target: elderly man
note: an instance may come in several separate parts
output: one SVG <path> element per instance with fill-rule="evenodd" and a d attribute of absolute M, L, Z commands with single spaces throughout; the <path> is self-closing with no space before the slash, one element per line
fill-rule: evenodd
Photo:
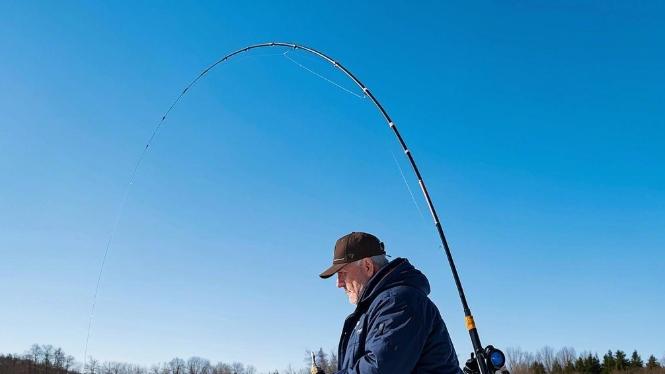
<path fill-rule="evenodd" d="M 426 277 L 403 257 L 387 262 L 383 243 L 373 235 L 361 232 L 352 232 L 336 241 L 332 265 L 319 276 L 326 279 L 337 273 L 337 287 L 343 288 L 351 303 L 357 306 L 355 311 L 345 319 L 338 350 L 338 373 L 351 374 L 380 373 L 384 374 L 429 373 L 461 374 L 456 354 L 445 325 L 436 306 L 428 297 L 430 286 Z M 312 367 L 312 373 L 324 373 L 318 367 Z"/>

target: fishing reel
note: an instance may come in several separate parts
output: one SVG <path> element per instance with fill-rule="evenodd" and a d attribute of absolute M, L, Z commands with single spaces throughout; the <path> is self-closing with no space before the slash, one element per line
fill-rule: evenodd
<path fill-rule="evenodd" d="M 505 374 L 509 374 L 509 371 L 505 368 L 506 361 L 504 353 L 500 350 L 495 348 L 491 345 L 489 345 L 476 356 L 472 352 L 470 358 L 466 363 L 463 370 L 465 374 L 481 374 L 484 372 L 479 368 L 482 366 L 487 369 L 487 372 L 491 374 L 498 373 Z"/>

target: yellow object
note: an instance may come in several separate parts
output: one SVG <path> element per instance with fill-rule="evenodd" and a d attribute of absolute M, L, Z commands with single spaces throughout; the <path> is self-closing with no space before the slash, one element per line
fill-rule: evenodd
<path fill-rule="evenodd" d="M 476 328 L 473 316 L 469 315 L 470 316 L 465 316 L 465 320 L 467 329 L 470 330 Z"/>

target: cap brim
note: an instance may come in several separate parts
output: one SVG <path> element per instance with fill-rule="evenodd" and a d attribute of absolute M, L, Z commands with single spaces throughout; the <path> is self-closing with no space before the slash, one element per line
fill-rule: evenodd
<path fill-rule="evenodd" d="M 339 263 L 341 264 L 334 264 L 327 269 L 319 275 L 321 278 L 326 279 L 330 277 L 336 273 L 343 267 L 348 264 L 344 263 Z"/>

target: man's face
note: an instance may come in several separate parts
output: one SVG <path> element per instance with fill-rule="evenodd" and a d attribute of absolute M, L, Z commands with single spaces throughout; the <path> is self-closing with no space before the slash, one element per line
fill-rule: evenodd
<path fill-rule="evenodd" d="M 368 259 L 363 259 L 356 262 L 347 264 L 347 265 L 337 272 L 337 287 L 345 290 L 351 304 L 357 304 L 364 288 L 368 281 L 371 277 L 373 272 L 373 264 L 370 263 Z"/>

